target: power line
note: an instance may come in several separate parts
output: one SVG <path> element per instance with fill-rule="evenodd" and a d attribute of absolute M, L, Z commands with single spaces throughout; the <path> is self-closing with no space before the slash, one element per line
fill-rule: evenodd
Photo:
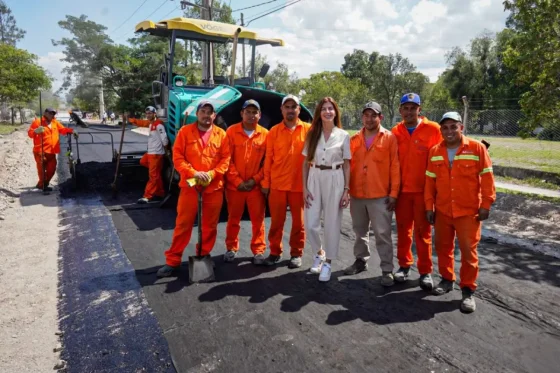
<path fill-rule="evenodd" d="M 148 0 L 145 0 L 128 18 L 115 29 L 111 32 L 114 32 L 121 28 L 127 22 L 137 13 Z"/>
<path fill-rule="evenodd" d="M 157 8 L 149 15 L 144 18 L 148 18 L 150 17 L 155 13 L 169 1 L 170 0 L 164 0 L 162 4 Z"/>
<path fill-rule="evenodd" d="M 276 0 L 272 0 L 270 1 L 261 3 L 251 6 L 250 6 L 243 8 L 232 10 L 232 12 L 235 12 L 240 11 L 257 7 L 268 4 L 274 2 L 278 1 Z"/>
<path fill-rule="evenodd" d="M 303 0 L 296 0 L 285 5 L 274 9 L 269 12 L 266 13 L 253 18 L 247 22 L 246 26 L 248 26 L 251 22 L 264 17 L 268 15 L 295 4 Z"/>
<path fill-rule="evenodd" d="M 145 19 L 149 18 L 165 5 L 169 0 L 164 0 L 154 11 L 144 18 Z M 115 41 L 118 41 L 132 33 L 133 35 L 134 31 L 129 31 L 125 33 L 116 38 Z M 171 13 L 177 9 L 179 7 L 175 7 L 173 10 L 163 17 L 161 18 L 164 18 Z"/>

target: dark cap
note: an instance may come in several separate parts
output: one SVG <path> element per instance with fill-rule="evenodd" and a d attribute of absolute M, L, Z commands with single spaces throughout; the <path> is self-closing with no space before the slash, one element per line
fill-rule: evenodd
<path fill-rule="evenodd" d="M 381 105 L 376 102 L 372 101 L 365 104 L 362 110 L 362 113 L 366 111 L 364 110 L 370 109 L 377 113 L 377 114 L 381 114 L 382 112 Z"/>
<path fill-rule="evenodd" d="M 252 99 L 245 101 L 242 107 L 242 110 L 248 107 L 249 106 L 253 106 L 257 108 L 260 112 L 261 109 L 259 103 L 255 100 Z"/>
<path fill-rule="evenodd" d="M 197 107 L 197 112 L 202 108 L 205 106 L 209 106 L 211 107 L 213 112 L 215 112 L 215 108 L 213 104 L 209 101 L 208 100 L 204 100 L 200 102 Z"/>
<path fill-rule="evenodd" d="M 47 113 L 52 113 L 56 114 L 58 112 L 55 109 L 51 108 L 46 108 L 44 112 L 46 113 L 49 112 Z"/>

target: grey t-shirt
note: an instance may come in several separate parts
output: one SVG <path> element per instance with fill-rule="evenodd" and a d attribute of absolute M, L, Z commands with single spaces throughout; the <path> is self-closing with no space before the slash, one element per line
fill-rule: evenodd
<path fill-rule="evenodd" d="M 454 158 L 458 150 L 458 148 L 454 148 L 454 149 L 447 148 L 448 160 L 449 158 L 449 165 L 451 169 L 453 164 Z"/>
<path fill-rule="evenodd" d="M 248 135 L 246 136 L 251 137 L 252 135 L 255 131 L 256 130 L 248 130 L 244 129 L 244 132 Z"/>

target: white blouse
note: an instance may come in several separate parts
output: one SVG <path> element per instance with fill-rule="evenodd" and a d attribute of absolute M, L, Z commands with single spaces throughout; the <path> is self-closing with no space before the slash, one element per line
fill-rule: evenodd
<path fill-rule="evenodd" d="M 313 164 L 318 165 L 330 166 L 343 164 L 345 160 L 351 160 L 350 145 L 350 136 L 346 131 L 337 127 L 334 127 L 328 140 L 325 142 L 323 133 L 322 132 L 316 150 L 313 162 Z M 306 157 L 307 157 L 308 150 L 306 145 L 301 153 Z"/>

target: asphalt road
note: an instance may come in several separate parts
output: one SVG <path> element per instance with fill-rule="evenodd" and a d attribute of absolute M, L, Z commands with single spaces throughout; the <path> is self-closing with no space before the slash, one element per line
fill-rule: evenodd
<path fill-rule="evenodd" d="M 333 276 L 328 284 L 318 282 L 317 277 L 307 273 L 313 255 L 307 246 L 302 269 L 292 270 L 286 267 L 289 253 L 284 253 L 284 261 L 275 268 L 256 267 L 250 263 L 250 222 L 242 221 L 241 250 L 235 263 L 223 263 L 225 219 L 218 225 L 218 240 L 213 253 L 217 281 L 209 284 L 188 285 L 187 256 L 194 253 L 196 229 L 184 256 L 184 264 L 178 278 L 157 279 L 155 272 L 165 262 L 163 253 L 170 245 L 176 215 L 173 208 L 136 209 L 132 203 L 142 192 L 143 184 L 127 183 L 127 190 L 113 200 L 108 192 L 87 196 L 78 193 L 61 205 L 61 213 L 79 216 L 79 221 L 65 218 L 66 233 L 60 237 L 71 243 L 61 249 L 62 288 L 66 289 L 65 304 L 71 300 L 75 308 L 69 310 L 71 320 L 76 310 L 90 309 L 92 299 L 102 299 L 108 293 L 115 308 L 110 315 L 118 315 L 118 310 L 129 316 L 129 321 L 82 315 L 78 321 L 97 331 L 80 357 L 65 356 L 70 360 L 68 372 L 79 371 L 77 359 L 102 356 L 105 360 L 114 355 L 99 352 L 107 349 L 103 338 L 111 338 L 111 331 L 124 329 L 125 322 L 131 322 L 129 308 L 137 309 L 132 320 L 139 326 L 129 345 L 122 338 L 117 351 L 140 351 L 146 371 L 166 371 L 170 360 L 178 372 L 557 372 L 560 354 L 560 260 L 518 248 L 482 243 L 479 250 L 481 272 L 475 314 L 461 314 L 459 290 L 437 298 L 417 288 L 418 273 L 414 271 L 408 283 L 385 289 L 380 284 L 379 260 L 372 241 L 373 253 L 368 270 L 356 276 L 343 276 L 342 269 L 353 262 L 352 247 L 354 238 L 348 211 L 345 212 L 338 260 L 333 263 Z M 133 359 L 100 366 L 99 371 L 135 371 L 139 369 Z M 79 149 L 82 159 L 94 159 L 99 152 Z M 149 315 L 157 320 L 157 328 L 149 319 L 147 324 L 139 323 L 138 315 Z M 78 276 L 70 270 L 75 263 L 81 272 L 93 274 Z M 290 219 L 286 222 L 285 247 L 287 247 Z M 74 330 L 77 325 L 67 321 L 65 330 Z M 154 343 L 163 349 L 154 352 Z M 167 346 L 155 342 L 165 339 Z"/>

